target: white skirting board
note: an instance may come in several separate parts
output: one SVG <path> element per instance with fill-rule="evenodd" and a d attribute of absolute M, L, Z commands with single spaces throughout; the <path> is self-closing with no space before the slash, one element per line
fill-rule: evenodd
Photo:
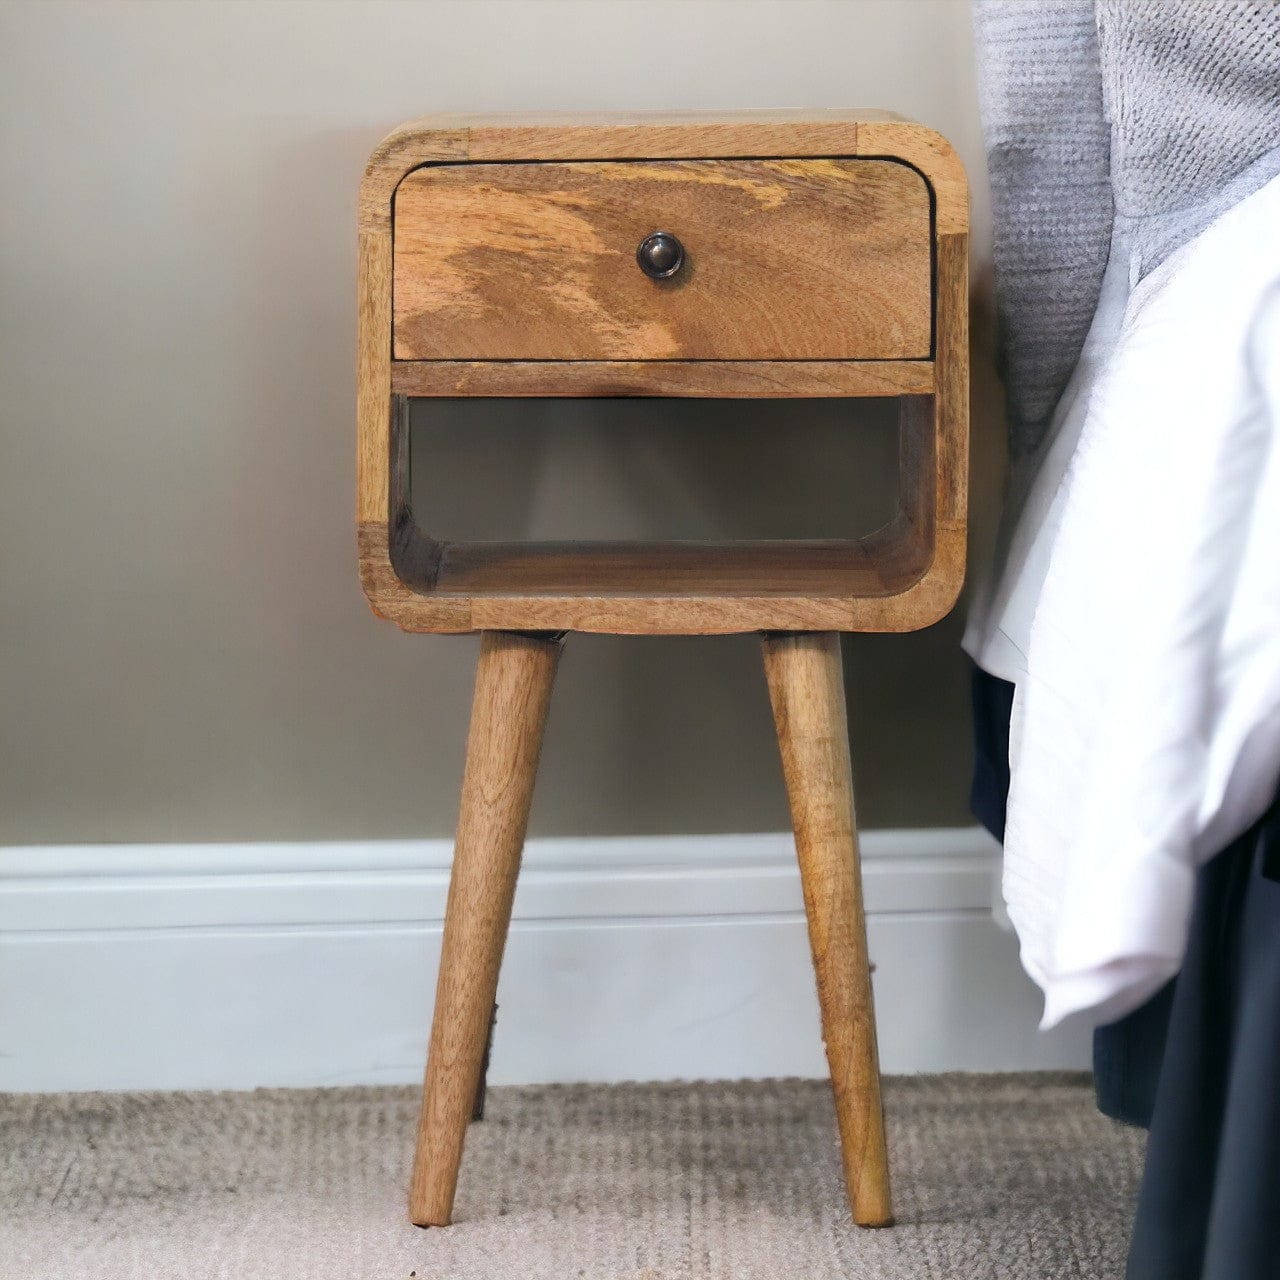
<path fill-rule="evenodd" d="M 417 1082 L 421 1075 L 451 851 L 448 840 L 345 843 L 10 848 L 0 852 L 0 1091 L 227 1088 Z M 495 1083 L 824 1075 L 825 1070 L 799 884 L 789 835 L 533 839 L 527 849 L 503 971 L 490 1080 Z M 1040 997 L 1018 965 L 1016 942 L 990 916 L 998 851 L 977 828 L 866 832 L 863 857 L 882 1062 L 888 1073 L 1081 1067 L 1088 1063 L 1088 1033 L 1079 1027 L 1039 1034 Z"/>

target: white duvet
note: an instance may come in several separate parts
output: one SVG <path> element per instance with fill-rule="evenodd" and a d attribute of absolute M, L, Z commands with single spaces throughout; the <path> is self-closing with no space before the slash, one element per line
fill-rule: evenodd
<path fill-rule="evenodd" d="M 1061 422 L 1014 535 L 1004 577 L 972 623 L 965 644 L 982 667 L 1016 683 L 1010 755 L 1012 779 L 1005 844 L 1004 896 L 1027 970 L 1045 992 L 1044 1026 L 1085 1008 L 1108 1020 L 1138 1005 L 1176 972 L 1182 960 L 1196 869 L 1257 819 L 1276 790 L 1280 769 L 1280 178 L 1233 207 L 1130 290 L 1115 259 L 1080 371 L 1060 406 Z"/>

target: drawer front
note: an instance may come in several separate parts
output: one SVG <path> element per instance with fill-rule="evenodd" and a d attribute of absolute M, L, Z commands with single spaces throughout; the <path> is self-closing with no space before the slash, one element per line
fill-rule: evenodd
<path fill-rule="evenodd" d="M 916 170 L 888 160 L 776 159 L 430 165 L 407 174 L 396 192 L 393 219 L 393 355 L 398 360 L 825 360 L 928 359 L 931 353 L 931 224 L 929 189 Z M 636 262 L 639 243 L 659 229 L 677 237 L 684 249 L 684 263 L 670 279 L 651 280 Z"/>

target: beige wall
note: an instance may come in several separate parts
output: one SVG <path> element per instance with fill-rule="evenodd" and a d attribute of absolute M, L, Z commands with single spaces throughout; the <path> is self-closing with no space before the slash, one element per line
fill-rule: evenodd
<path fill-rule="evenodd" d="M 977 280 L 986 280 L 989 238 L 967 8 L 963 0 L 735 0 L 526 0 L 514 3 L 39 3 L 0 6 L 0 427 L 0 633 L 4 684 L 0 843 L 295 839 L 445 834 L 452 826 L 475 642 L 405 636 L 369 615 L 356 584 L 352 516 L 354 194 L 365 156 L 390 125 L 425 111 L 881 105 L 914 115 L 951 136 L 974 175 Z M 553 714 L 533 826 L 543 834 L 780 829 L 786 815 L 753 641 L 581 638 L 570 641 Z M 968 756 L 965 674 L 954 621 L 913 637 L 856 637 L 847 644 L 862 817 L 869 826 L 964 823 Z M 526 462 L 537 510 L 554 515 L 576 491 L 604 517 L 659 528 L 685 496 L 710 492 L 705 453 L 670 434 L 640 495 L 619 487 L 619 452 L 592 440 L 616 421 L 587 407 L 571 422 L 552 424 Z M 862 477 L 852 491 L 871 504 L 890 475 L 874 413 L 851 444 L 832 429 L 829 408 L 806 408 L 795 430 L 829 461 L 796 476 L 789 509 L 842 520 L 844 495 L 825 478 L 838 464 Z M 981 323 L 975 410 L 979 507 L 992 506 L 999 429 Z M 716 454 L 732 476 L 732 442 L 722 421 Z M 466 440 L 445 446 L 444 462 L 468 459 Z M 725 521 L 751 521 L 730 493 Z M 761 476 L 745 463 L 743 493 Z"/>

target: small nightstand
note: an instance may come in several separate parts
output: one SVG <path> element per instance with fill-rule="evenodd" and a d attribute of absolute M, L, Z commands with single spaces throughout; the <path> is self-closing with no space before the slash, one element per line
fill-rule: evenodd
<path fill-rule="evenodd" d="M 531 119 L 430 118 L 399 127 L 374 152 L 361 189 L 359 213 L 358 527 L 361 577 L 373 610 L 411 632 L 483 632 L 411 1196 L 414 1223 L 449 1223 L 465 1133 L 482 1068 L 546 713 L 563 635 L 573 631 L 644 634 L 759 632 L 791 806 L 850 1201 L 860 1225 L 892 1221 L 838 633 L 916 630 L 947 614 L 962 585 L 966 528 L 968 405 L 967 181 L 952 148 L 936 132 L 892 115 L 872 111 Z M 409 397 L 497 397 L 897 397 L 901 404 L 898 514 L 881 530 L 850 541 L 458 543 L 434 539 L 408 501 Z"/>

